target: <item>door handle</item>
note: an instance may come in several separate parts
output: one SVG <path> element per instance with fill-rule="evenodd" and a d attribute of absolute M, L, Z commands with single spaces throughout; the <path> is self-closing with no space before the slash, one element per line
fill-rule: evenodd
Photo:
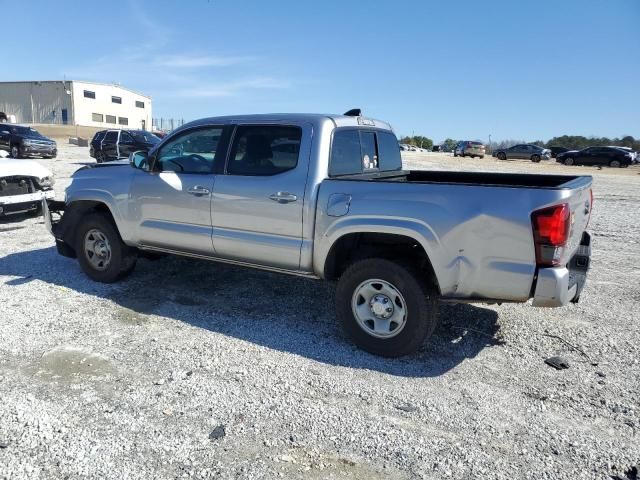
<path fill-rule="evenodd" d="M 192 187 L 187 190 L 188 193 L 193 195 L 200 196 L 208 195 L 210 194 L 210 190 L 202 186 L 197 185 Z"/>
<path fill-rule="evenodd" d="M 269 200 L 270 199 L 279 203 L 284 204 L 293 202 L 297 201 L 297 196 L 288 192 L 278 192 L 269 196 Z"/>

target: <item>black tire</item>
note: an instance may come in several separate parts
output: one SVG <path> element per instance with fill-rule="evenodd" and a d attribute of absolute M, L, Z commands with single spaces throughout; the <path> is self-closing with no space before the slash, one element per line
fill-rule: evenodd
<path fill-rule="evenodd" d="M 360 348 L 373 354 L 388 357 L 397 357 L 409 354 L 417 350 L 433 332 L 437 324 L 437 315 L 438 305 L 436 291 L 426 273 L 415 268 L 409 263 L 400 263 L 380 258 L 370 258 L 357 261 L 347 268 L 337 283 L 335 302 L 337 317 L 346 335 Z M 352 302 L 359 286 L 371 279 L 382 280 L 391 284 L 400 292 L 406 304 L 406 322 L 399 333 L 389 338 L 379 338 L 368 333 L 358 322 L 352 309 Z"/>
<path fill-rule="evenodd" d="M 571 157 L 566 157 L 563 162 L 565 166 L 570 166 L 574 164 L 574 159 Z"/>
<path fill-rule="evenodd" d="M 610 167 L 613 168 L 622 168 L 623 165 L 622 164 L 619 160 L 612 160 L 609 164 Z"/>
<path fill-rule="evenodd" d="M 500 160 L 506 160 L 507 158 L 505 153 L 501 152 L 500 152 L 497 154 L 497 158 Z"/>
<path fill-rule="evenodd" d="M 75 251 L 81 268 L 92 280 L 103 283 L 112 283 L 131 273 L 135 266 L 137 257 L 135 250 L 127 246 L 122 240 L 112 219 L 103 213 L 91 213 L 80 219 L 76 229 Z M 110 248 L 110 260 L 104 269 L 98 269 L 92 264 L 84 247 L 86 234 L 93 229 L 102 233 L 108 241 Z"/>
<path fill-rule="evenodd" d="M 10 149 L 10 156 L 17 159 L 21 158 L 19 146 L 17 145 L 12 145 Z"/>
<path fill-rule="evenodd" d="M 535 163 L 539 163 L 541 161 L 541 157 L 538 155 L 532 155 L 531 160 L 531 161 Z"/>

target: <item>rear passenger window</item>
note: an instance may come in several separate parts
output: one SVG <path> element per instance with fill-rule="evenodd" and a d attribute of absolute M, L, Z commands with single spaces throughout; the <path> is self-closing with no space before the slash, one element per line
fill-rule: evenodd
<path fill-rule="evenodd" d="M 402 161 L 398 142 L 396 137 L 394 134 L 385 132 L 377 132 L 379 159 L 379 169 L 382 171 L 387 171 L 402 170 Z"/>
<path fill-rule="evenodd" d="M 398 141 L 392 132 L 350 129 L 334 131 L 329 170 L 329 176 L 356 174 L 374 170 L 385 171 L 393 171 L 402 169 L 402 163 Z"/>
<path fill-rule="evenodd" d="M 116 131 L 110 131 L 106 133 L 104 140 L 104 142 L 109 143 L 116 143 L 118 136 L 118 132 Z"/>
<path fill-rule="evenodd" d="M 264 125 L 262 126 L 239 126 L 236 131 L 227 166 L 227 174 L 251 176 L 271 176 L 294 169 L 297 165 L 300 147 L 302 131 L 299 127 L 287 126 Z"/>
<path fill-rule="evenodd" d="M 362 172 L 362 167 L 359 131 L 355 130 L 336 130 L 333 135 L 329 172 L 329 176 L 334 176 L 352 174 L 357 174 Z"/>

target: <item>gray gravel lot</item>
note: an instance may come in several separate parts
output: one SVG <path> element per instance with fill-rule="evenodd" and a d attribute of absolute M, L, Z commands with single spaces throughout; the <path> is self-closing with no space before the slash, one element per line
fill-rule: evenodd
<path fill-rule="evenodd" d="M 590 228 L 594 236 L 593 266 L 580 304 L 560 309 L 535 309 L 528 305 L 462 305 L 441 307 L 441 323 L 432 339 L 417 355 L 397 360 L 381 359 L 355 349 L 341 334 L 334 317 L 332 285 L 182 258 L 140 261 L 134 274 L 120 284 L 94 284 L 83 275 L 75 261 L 58 256 L 40 218 L 18 218 L 0 223 L 0 478 L 275 478 L 567 478 L 610 478 L 640 463 L 640 308 L 640 168 L 606 169 L 457 158 L 442 154 L 411 154 L 404 157 L 408 168 L 463 169 L 587 173 L 594 175 L 595 207 Z M 42 162 L 55 170 L 59 198 L 73 171 L 89 159 L 86 148 L 61 145 L 59 159 Z M 557 371 L 543 363 L 545 358 L 557 354 L 569 359 L 570 369 Z M 553 334 L 586 352 L 586 357 Z"/>

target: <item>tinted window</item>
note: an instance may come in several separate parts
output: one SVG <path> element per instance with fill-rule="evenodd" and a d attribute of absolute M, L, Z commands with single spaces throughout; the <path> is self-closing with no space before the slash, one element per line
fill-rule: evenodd
<path fill-rule="evenodd" d="M 144 108 L 144 102 L 142 101 L 135 101 L 135 106 L 139 108 Z"/>
<path fill-rule="evenodd" d="M 113 96 L 111 97 L 112 103 L 122 104 L 122 98 L 117 96 Z"/>
<path fill-rule="evenodd" d="M 134 143 L 134 139 L 133 138 L 129 133 L 125 132 L 121 132 L 120 139 L 120 143 L 127 144 L 132 144 Z"/>
<path fill-rule="evenodd" d="M 331 154 L 329 170 L 329 175 L 332 176 L 361 173 L 362 169 L 360 142 L 358 130 L 336 130 L 333 135 L 333 140 L 331 150 Z"/>
<path fill-rule="evenodd" d="M 254 176 L 268 176 L 278 174 L 292 169 L 296 167 L 298 160 L 301 138 L 301 129 L 297 127 L 283 126 L 240 126 L 236 130 L 227 168 L 227 174 Z"/>
<path fill-rule="evenodd" d="M 95 92 L 87 90 L 84 90 L 84 97 L 87 98 L 96 99 Z"/>
<path fill-rule="evenodd" d="M 379 170 L 386 171 L 400 170 L 402 167 L 402 161 L 397 139 L 395 135 L 389 132 L 377 132 L 379 160 Z"/>
<path fill-rule="evenodd" d="M 94 136 L 93 140 L 91 141 L 96 142 L 97 142 L 101 141 L 104 136 L 106 132 L 104 131 L 98 131 Z"/>
<path fill-rule="evenodd" d="M 98 113 L 92 113 L 92 121 L 97 122 L 103 122 L 103 115 Z"/>
<path fill-rule="evenodd" d="M 160 138 L 148 132 L 138 131 L 130 132 L 137 141 L 143 143 L 156 144 L 160 142 Z"/>
<path fill-rule="evenodd" d="M 110 131 L 108 132 L 107 132 L 104 138 L 104 142 L 107 143 L 115 143 L 117 142 L 118 132 L 116 131 Z"/>
<path fill-rule="evenodd" d="M 106 123 L 115 124 L 116 124 L 116 116 L 110 115 L 106 115 Z"/>
<path fill-rule="evenodd" d="M 173 171 L 179 173 L 212 173 L 218 145 L 223 129 L 220 127 L 209 127 L 192 131 L 186 132 L 171 140 L 161 148 L 156 158 L 155 169 L 161 171 Z"/>

